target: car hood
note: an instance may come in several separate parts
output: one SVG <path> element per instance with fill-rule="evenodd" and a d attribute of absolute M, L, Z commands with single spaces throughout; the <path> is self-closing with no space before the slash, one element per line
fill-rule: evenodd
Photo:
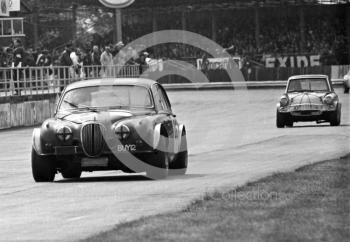
<path fill-rule="evenodd" d="M 323 97 L 324 97 L 326 93 L 314 92 L 306 92 L 302 93 L 289 93 L 288 96 L 290 100 L 290 104 L 294 105 L 299 104 L 323 104 Z"/>
<path fill-rule="evenodd" d="M 138 117 L 148 115 L 152 113 L 153 112 L 147 111 L 140 111 L 136 112 L 124 111 L 106 111 L 102 112 L 75 112 L 57 115 L 57 118 L 66 121 L 72 122 L 77 124 L 81 124 L 87 122 L 96 122 L 100 121 L 105 122 L 107 121 L 113 123 L 126 119 L 133 117 Z"/>

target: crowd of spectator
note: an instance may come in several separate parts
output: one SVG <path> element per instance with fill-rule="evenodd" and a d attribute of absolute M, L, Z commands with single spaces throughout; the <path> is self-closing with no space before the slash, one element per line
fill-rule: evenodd
<path fill-rule="evenodd" d="M 300 18 L 295 9 L 283 11 L 279 13 L 279 9 L 261 10 L 259 17 L 259 33 L 257 37 L 253 9 L 246 10 L 226 11 L 216 15 L 216 42 L 228 50 L 231 55 L 253 60 L 258 63 L 263 63 L 266 56 L 277 55 L 318 54 L 322 56 L 321 61 L 324 65 L 342 64 L 342 56 L 348 56 L 345 49 L 347 45 L 344 19 L 336 15 L 336 11 L 310 13 L 312 9 L 304 12 L 304 38 L 302 38 Z M 73 45 L 67 45 L 64 50 L 49 50 L 44 48 L 38 49 L 30 48 L 24 49 L 20 40 L 15 40 L 10 46 L 0 49 L 0 63 L 2 67 L 49 66 L 53 65 L 62 66 L 71 66 L 79 73 L 82 66 L 100 65 L 105 66 L 117 65 L 117 63 L 142 65 L 146 64 L 146 58 L 157 59 L 170 59 L 195 60 L 203 56 L 205 51 L 189 45 L 171 43 L 155 46 L 146 50 L 150 54 L 144 55 L 143 47 L 124 50 L 122 42 L 112 45 L 101 43 L 87 47 L 81 47 Z M 201 13 L 194 15 L 187 14 L 189 18 L 187 25 L 189 30 L 211 38 L 211 22 L 202 20 Z M 124 31 L 124 38 L 129 42 L 150 30 L 150 23 L 133 23 L 137 28 L 130 26 Z M 169 21 L 159 21 L 158 28 L 181 28 L 181 23 L 178 18 L 175 18 L 173 27 L 170 21 L 172 17 L 168 15 Z"/>
<path fill-rule="evenodd" d="M 304 10 L 304 34 L 302 34 L 301 20 L 300 13 L 298 8 L 285 9 L 275 8 L 261 9 L 259 15 L 259 33 L 256 37 L 256 26 L 254 9 L 220 11 L 215 14 L 215 29 L 216 42 L 225 48 L 229 49 L 230 54 L 236 56 L 253 59 L 257 62 L 264 63 L 264 57 L 268 55 L 296 55 L 300 54 L 309 55 L 322 55 L 321 61 L 323 65 L 328 65 L 343 64 L 344 60 L 347 60 L 345 19 L 341 12 L 336 9 L 326 8 L 319 9 L 311 8 Z M 188 58 L 197 58 L 203 55 L 203 51 L 200 51 L 198 48 L 171 43 L 166 45 L 158 46 L 152 50 L 156 58 L 175 58 L 179 59 Z M 187 14 L 187 30 L 198 33 L 207 37 L 212 38 L 212 25 L 210 15 L 206 12 L 201 13 Z M 126 32 L 127 36 L 142 36 L 144 30 L 148 29 L 150 23 L 136 23 L 138 28 L 129 27 Z M 157 21 L 161 23 L 167 22 L 168 29 L 181 29 L 178 23 L 179 18 L 174 15 L 169 14 L 167 21 Z M 159 24 L 158 29 L 162 31 L 162 24 Z M 173 18 L 173 24 L 170 23 Z"/>

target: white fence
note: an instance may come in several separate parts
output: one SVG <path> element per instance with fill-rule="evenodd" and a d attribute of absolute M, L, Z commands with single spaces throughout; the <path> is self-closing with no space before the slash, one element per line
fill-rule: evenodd
<path fill-rule="evenodd" d="M 15 95 L 22 96 L 42 94 L 59 93 L 69 84 L 76 81 L 100 78 L 132 77 L 138 77 L 142 71 L 142 67 L 137 65 L 133 65 L 129 66 L 84 66 L 79 68 L 58 66 L 48 67 L 36 67 L 14 68 L 0 68 L 0 97 L 14 96 Z"/>

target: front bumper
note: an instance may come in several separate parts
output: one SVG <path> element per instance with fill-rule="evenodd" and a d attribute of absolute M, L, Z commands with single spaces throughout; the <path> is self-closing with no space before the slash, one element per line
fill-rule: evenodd
<path fill-rule="evenodd" d="M 95 157 L 88 157 L 83 151 L 81 147 L 75 146 L 58 146 L 54 147 L 54 154 L 51 155 L 55 157 L 57 164 L 58 169 L 69 166 L 71 162 L 79 163 L 82 171 L 91 171 L 118 170 L 122 170 L 128 172 L 135 172 L 129 168 L 129 164 L 133 163 L 135 158 L 150 165 L 154 165 L 153 163 L 154 159 L 157 155 L 157 152 L 153 150 L 147 150 L 125 151 L 116 151 L 116 154 L 109 150 L 105 150 L 99 155 Z M 130 161 L 128 157 L 133 157 Z M 124 156 L 126 152 L 128 155 Z"/>
<path fill-rule="evenodd" d="M 310 111 L 290 112 L 284 112 L 282 113 L 286 119 L 294 122 L 303 121 L 307 122 L 308 121 L 328 121 L 332 118 L 330 117 L 337 111 L 320 111 L 310 110 Z"/>

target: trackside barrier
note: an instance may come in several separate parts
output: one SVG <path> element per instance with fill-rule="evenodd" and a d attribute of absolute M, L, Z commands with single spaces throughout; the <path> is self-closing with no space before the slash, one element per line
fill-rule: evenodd
<path fill-rule="evenodd" d="M 19 96 L 27 96 L 45 94 L 54 94 L 59 93 L 69 84 L 77 81 L 100 78 L 132 77 L 138 77 L 142 70 L 140 66 L 134 65 L 130 66 L 84 66 L 79 68 L 58 66 L 44 67 L 5 68 L 0 68 L 0 97 L 5 97 L 18 95 Z"/>
<path fill-rule="evenodd" d="M 227 83 L 229 82 L 225 82 L 197 83 L 190 83 L 168 84 L 163 84 L 166 90 L 202 90 L 223 89 L 259 89 L 270 88 L 268 89 L 275 88 L 285 88 L 287 83 L 287 81 L 261 81 L 255 82 L 257 81 L 253 82 L 235 82 Z M 344 79 L 334 79 L 333 81 L 332 79 L 333 86 L 338 87 L 342 87 L 344 83 Z"/>
<path fill-rule="evenodd" d="M 84 80 L 100 78 L 109 78 L 124 77 L 137 78 L 148 67 L 135 65 L 131 65 L 129 66 L 84 66 L 80 68 L 55 66 L 53 67 L 38 67 L 16 68 L 0 68 L 0 97 L 23 96 L 28 96 L 50 94 L 55 94 L 59 93 L 69 84 L 80 80 Z M 199 89 L 213 89 L 232 88 L 236 89 L 243 88 L 276 88 L 285 87 L 286 83 L 285 81 L 252 81 L 248 82 L 222 82 L 200 83 L 191 83 L 165 84 L 166 88 L 170 90 Z M 334 85 L 343 85 L 343 79 L 334 79 Z"/>

